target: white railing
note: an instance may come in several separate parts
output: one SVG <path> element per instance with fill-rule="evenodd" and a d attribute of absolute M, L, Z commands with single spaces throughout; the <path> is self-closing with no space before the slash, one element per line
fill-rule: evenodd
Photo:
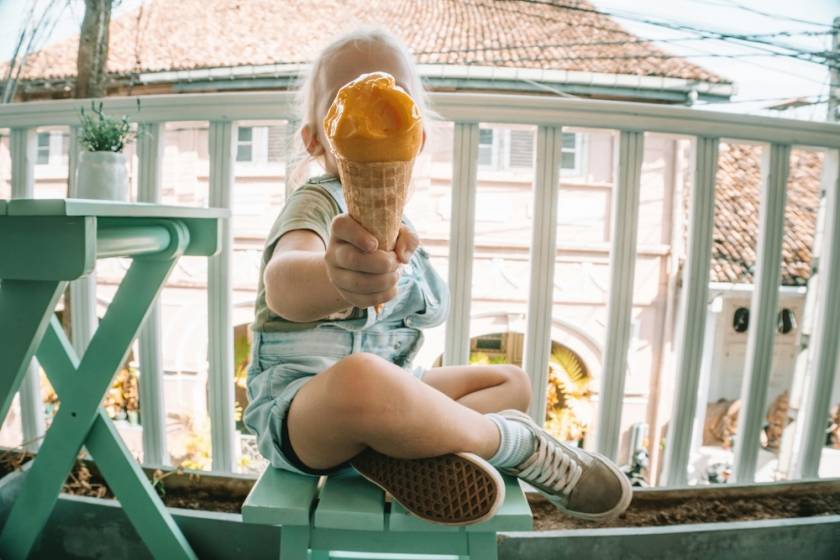
<path fill-rule="evenodd" d="M 664 480 L 670 486 L 685 484 L 695 415 L 705 326 L 718 147 L 721 139 L 765 143 L 761 191 L 761 222 L 751 324 L 742 392 L 743 403 L 736 447 L 736 480 L 753 480 L 773 346 L 788 158 L 793 145 L 826 149 L 822 180 L 827 189 L 817 324 L 811 347 L 812 356 L 809 388 L 799 420 L 809 427 L 798 435 L 796 472 L 808 477 L 816 475 L 830 395 L 837 364 L 836 342 L 840 333 L 840 244 L 839 125 L 834 125 L 708 112 L 655 105 L 507 95 L 433 93 L 433 107 L 444 119 L 455 122 L 449 276 L 453 304 L 446 331 L 444 361 L 448 364 L 465 363 L 468 357 L 479 122 L 537 125 L 537 139 L 529 301 L 524 362 L 536 389 L 532 415 L 544 418 L 550 335 L 557 220 L 561 131 L 565 126 L 619 130 L 617 183 L 613 193 L 613 216 L 610 257 L 611 269 L 604 358 L 596 433 L 597 449 L 614 458 L 617 454 L 629 341 L 638 223 L 640 177 L 645 131 L 693 137 L 695 145 L 687 259 L 677 335 L 677 380 L 666 450 Z M 242 120 L 293 119 L 293 94 L 272 92 L 171 95 L 142 97 L 139 110 L 136 98 L 105 99 L 105 110 L 113 114 L 126 114 L 146 131 L 139 144 L 141 201 L 159 199 L 161 123 L 169 121 L 206 121 L 210 123 L 210 205 L 231 208 L 232 164 L 236 123 Z M 229 224 L 224 231 L 224 250 L 212 260 L 209 275 L 210 400 L 213 466 L 217 470 L 232 470 L 235 463 L 233 408 L 231 236 Z M 79 100 L 64 100 L 0 106 L 0 128 L 11 128 L 13 196 L 31 196 L 35 127 L 51 125 L 77 125 Z M 144 400 L 144 454 L 150 460 L 165 457 L 160 381 L 159 326 L 154 314 L 141 333 L 141 394 Z M 36 379 L 21 390 L 26 432 L 38 431 L 34 412 L 39 406 Z M 91 292 L 81 281 L 73 293 L 84 302 Z"/>

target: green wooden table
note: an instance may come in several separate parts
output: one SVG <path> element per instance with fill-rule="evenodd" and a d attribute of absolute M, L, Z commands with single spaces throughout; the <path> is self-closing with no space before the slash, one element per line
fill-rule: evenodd
<path fill-rule="evenodd" d="M 220 220 L 230 217 L 227 210 L 81 200 L 20 200 L 0 201 L 0 420 L 5 417 L 29 364 L 35 354 L 60 398 L 60 407 L 44 439 L 0 536 L 0 559 L 25 559 L 44 527 L 77 456 L 84 444 L 154 558 L 197 558 L 100 405 L 154 301 L 181 255 L 213 256 L 220 248 Z M 129 257 L 133 261 L 83 356 L 77 356 L 52 312 L 68 282 L 92 273 L 97 258 Z"/>

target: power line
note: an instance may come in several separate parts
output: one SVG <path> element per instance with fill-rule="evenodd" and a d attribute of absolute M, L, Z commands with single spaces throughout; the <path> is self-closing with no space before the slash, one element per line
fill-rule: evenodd
<path fill-rule="evenodd" d="M 788 45 L 779 44 L 742 34 L 735 34 L 699 28 L 691 25 L 675 22 L 669 22 L 662 20 L 654 20 L 640 15 L 625 15 L 614 12 L 604 11 L 567 4 L 558 1 L 534 0 L 511 0 L 518 3 L 528 4 L 569 11 L 630 20 L 667 29 L 693 32 L 705 37 L 728 41 L 738 41 L 765 45 L 777 49 L 783 49 L 791 52 L 783 52 L 773 51 L 754 45 L 747 45 L 752 48 L 778 54 L 778 55 L 818 64 L 824 65 L 829 58 L 823 53 L 818 53 L 807 51 Z M 529 16 L 549 21 L 568 23 L 561 19 L 531 12 Z M 515 13 L 521 17 L 521 13 L 517 11 L 501 8 L 499 3 L 494 3 L 494 9 Z M 617 25 L 614 32 L 625 32 Z M 477 5 L 473 1 L 471 5 Z"/>
<path fill-rule="evenodd" d="M 724 7 L 728 5 L 743 11 L 782 21 L 789 21 L 831 29 L 831 24 L 788 16 L 780 14 L 776 14 L 756 9 L 750 6 L 746 6 L 738 2 L 731 0 L 724 0 L 724 4 L 707 0 L 691 0 L 689 1 L 712 6 L 719 6 Z"/>
<path fill-rule="evenodd" d="M 699 37 L 693 35 L 689 36 L 657 40 L 643 39 L 576 42 L 560 43 L 548 43 L 470 47 L 419 51 L 414 51 L 415 55 L 447 54 L 458 53 L 485 52 L 504 50 L 513 50 L 538 48 L 542 49 L 549 48 L 584 47 L 618 45 L 622 46 L 635 44 L 655 46 L 655 43 L 675 43 L 713 41 L 720 40 L 712 37 Z M 673 55 L 676 59 L 679 55 Z"/>
<path fill-rule="evenodd" d="M 595 55 L 573 56 L 563 57 L 563 60 L 576 61 L 601 60 L 640 60 L 649 59 L 676 60 L 698 58 L 728 58 L 732 59 L 753 58 L 771 58 L 775 56 L 784 56 L 780 54 L 748 52 L 750 53 L 737 53 L 727 54 L 717 53 L 690 55 L 677 55 L 665 53 L 654 53 L 618 55 Z M 492 62 L 537 62 L 544 61 L 549 57 L 535 57 L 515 57 L 497 58 Z"/>

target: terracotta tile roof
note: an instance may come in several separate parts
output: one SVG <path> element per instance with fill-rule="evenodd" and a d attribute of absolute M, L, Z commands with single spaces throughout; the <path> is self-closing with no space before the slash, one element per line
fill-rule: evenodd
<path fill-rule="evenodd" d="M 714 235 L 712 253 L 711 280 L 715 282 L 736 283 L 752 283 L 756 258 L 759 218 L 760 147 L 738 144 L 721 144 L 716 189 Z M 794 149 L 792 154 L 785 214 L 785 228 L 783 242 L 782 285 L 804 285 L 810 276 L 811 258 L 819 202 L 822 153 Z"/>
<path fill-rule="evenodd" d="M 140 72 L 308 62 L 324 43 L 341 31 L 363 24 L 384 25 L 406 41 L 420 63 L 537 68 L 670 77 L 711 82 L 728 82 L 724 78 L 663 51 L 629 33 L 606 15 L 569 10 L 558 4 L 502 0 L 148 0 L 139 9 L 112 20 L 108 69 L 115 76 Z M 22 79 L 63 78 L 76 75 L 77 35 L 31 55 Z M 584 0 L 564 0 L 565 4 L 589 9 L 593 6 Z"/>

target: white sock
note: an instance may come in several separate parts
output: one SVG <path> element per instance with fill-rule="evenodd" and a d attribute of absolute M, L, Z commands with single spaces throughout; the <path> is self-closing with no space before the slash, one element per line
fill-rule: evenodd
<path fill-rule="evenodd" d="M 527 459 L 534 451 L 534 445 L 533 434 L 522 423 L 511 421 L 498 414 L 492 413 L 485 415 L 496 424 L 500 434 L 500 442 L 498 450 L 488 461 L 494 466 L 502 468 L 516 467 Z"/>

